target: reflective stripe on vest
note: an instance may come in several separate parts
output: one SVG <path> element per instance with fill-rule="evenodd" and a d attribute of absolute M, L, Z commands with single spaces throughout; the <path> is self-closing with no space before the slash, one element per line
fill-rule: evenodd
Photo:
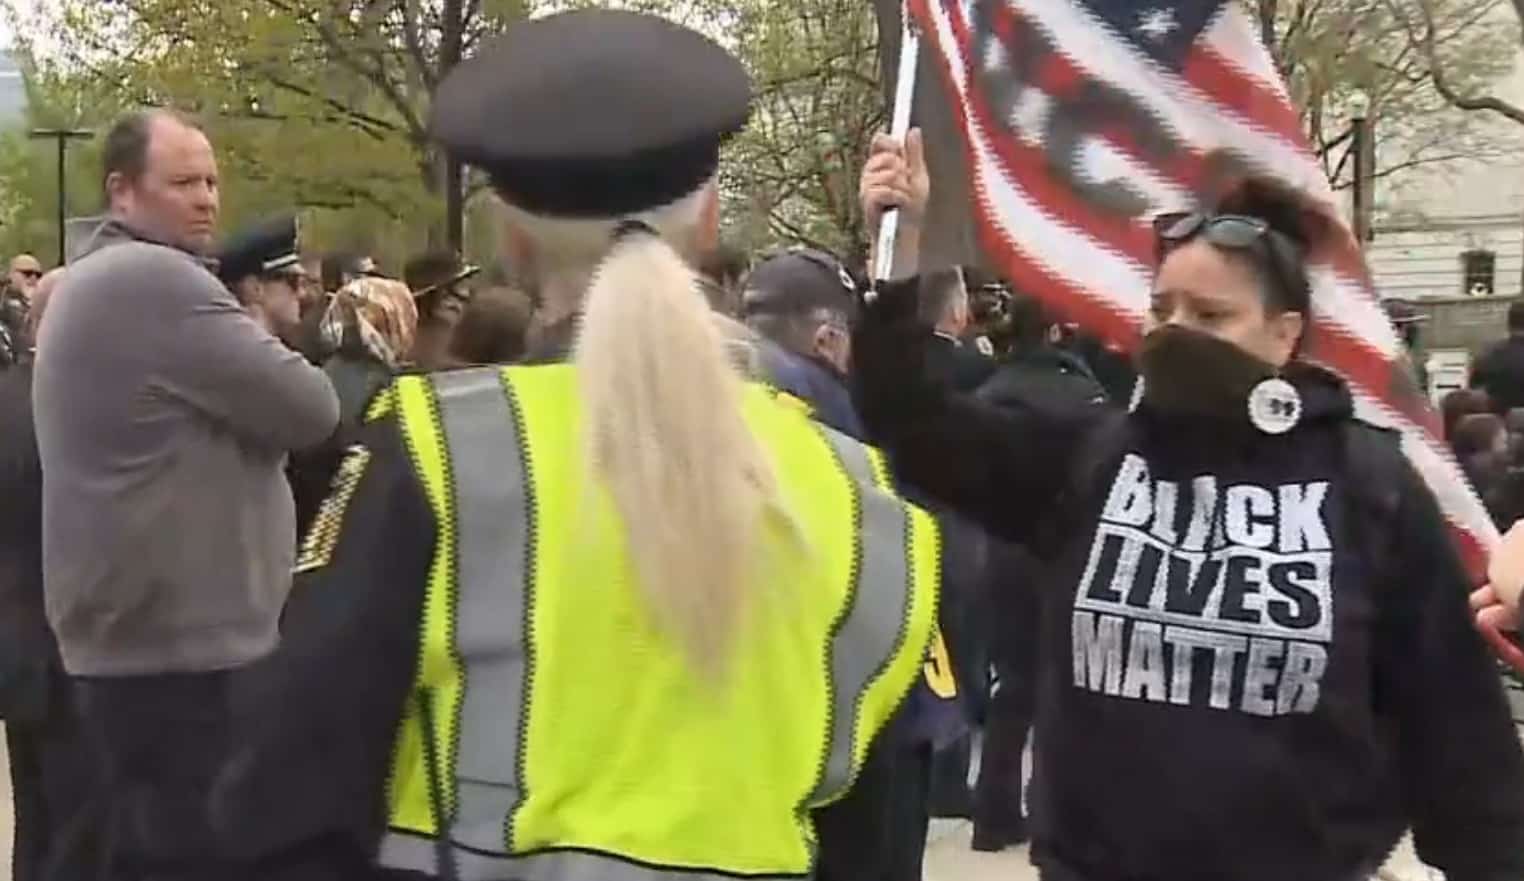
<path fill-rule="evenodd" d="M 843 433 L 822 424 L 819 428 L 842 465 L 860 487 L 875 487 L 883 492 L 896 495 L 887 465 L 881 451 L 864 445 Z M 938 625 L 928 647 L 928 654 L 924 670 L 924 679 L 927 687 L 935 697 L 945 700 L 956 698 L 958 693 L 945 640 Z M 875 505 L 870 501 L 864 508 L 864 528 L 873 528 L 874 510 L 883 511 L 883 505 Z M 908 546 L 914 547 L 913 536 Z"/>
<path fill-rule="evenodd" d="M 858 519 L 859 563 L 854 594 L 860 593 L 864 585 L 897 584 L 908 581 L 910 566 L 910 519 L 905 506 L 886 491 L 870 449 L 828 426 L 812 423 L 827 441 L 839 463 L 856 485 Z M 831 643 L 831 668 L 833 684 L 838 694 L 853 695 L 865 688 L 876 671 L 864 665 L 868 659 L 888 657 L 902 633 L 897 634 L 883 621 L 873 619 L 874 614 L 890 615 L 888 604 L 857 603 Z M 839 700 L 832 716 L 831 747 L 822 779 L 812 798 L 817 803 L 826 803 L 844 795 L 853 778 L 854 741 L 860 736 L 857 705 L 845 706 Z M 892 610 L 898 623 L 905 620 L 907 597 Z M 865 653 L 843 650 L 849 646 L 861 646 L 866 643 L 874 648 Z"/>
<path fill-rule="evenodd" d="M 531 624 L 536 599 L 536 533 L 542 527 L 518 386 L 533 389 L 567 367 L 465 370 L 428 377 L 404 377 L 395 385 L 395 405 L 409 449 L 440 528 L 424 612 L 419 691 L 429 703 L 428 714 L 410 713 L 399 734 L 392 784 L 392 828 L 379 855 L 382 865 L 466 879 L 512 878 L 533 881 L 587 877 L 615 881 L 808 874 L 810 860 L 774 859 L 776 870 L 757 872 L 750 866 L 692 865 L 588 849 L 585 842 L 546 842 L 542 836 L 526 845 L 517 825 L 527 799 L 528 701 L 545 699 L 529 692 L 535 669 Z M 932 521 L 880 488 L 873 452 L 833 433 L 825 436 L 854 488 L 859 524 L 850 596 L 830 637 L 828 723 L 816 785 L 800 795 L 801 855 L 810 853 L 805 809 L 842 796 L 865 758 L 869 744 L 906 690 L 905 662 L 917 671 L 930 621 L 934 620 L 938 538 Z M 424 714 L 432 725 L 429 750 L 422 744 Z M 438 846 L 441 824 L 451 847 Z M 437 865 L 442 853 L 451 864 L 448 872 Z M 426 773 L 426 757 L 433 755 L 434 775 Z M 557 745 L 535 745 L 536 755 Z"/>

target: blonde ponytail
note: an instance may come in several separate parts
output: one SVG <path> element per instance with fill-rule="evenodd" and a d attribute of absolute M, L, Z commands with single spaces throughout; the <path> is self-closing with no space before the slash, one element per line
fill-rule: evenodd
<path fill-rule="evenodd" d="M 763 517 L 771 510 L 782 512 L 774 471 L 765 450 L 749 429 L 742 412 L 743 383 L 734 366 L 734 347 L 712 315 L 694 273 L 672 248 L 656 235 L 638 232 L 620 237 L 596 271 L 586 296 L 576 355 L 584 416 L 585 460 L 592 476 L 608 490 L 625 530 L 628 548 L 654 623 L 683 649 L 699 671 L 712 678 L 722 671 L 758 582 L 753 567 Z"/>

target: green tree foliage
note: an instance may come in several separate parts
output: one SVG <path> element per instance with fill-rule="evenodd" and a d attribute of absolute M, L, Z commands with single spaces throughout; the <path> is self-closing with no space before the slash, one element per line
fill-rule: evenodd
<path fill-rule="evenodd" d="M 177 0 L 58 0 L 45 20 L 13 18 L 27 43 L 47 46 L 47 64 L 34 65 L 33 78 L 51 90 L 85 95 L 83 122 L 102 129 L 119 108 L 169 104 L 197 112 L 216 145 L 225 182 L 225 227 L 294 206 L 303 210 L 312 239 L 320 246 L 366 247 L 385 259 L 442 239 L 443 168 L 425 136 L 428 100 L 444 69 L 526 10 L 517 0 L 224 0 L 212 5 Z"/>
<path fill-rule="evenodd" d="M 591 3 L 569 0 L 331 0 L 222 0 L 212 5 L 178 0 L 55 0 L 52 14 L 41 20 L 18 20 L 18 31 L 50 49 L 36 75 L 50 93 L 81 95 L 79 123 L 101 129 L 118 108 L 169 103 L 199 112 L 218 149 L 226 182 L 225 211 L 228 227 L 292 204 L 305 209 L 311 238 L 324 246 L 369 246 L 384 258 L 439 239 L 441 164 L 425 135 L 429 95 L 453 57 L 473 51 L 490 34 L 529 14 Z M 728 236 L 751 250 L 802 240 L 849 253 L 861 248 L 862 222 L 855 200 L 856 170 L 884 110 L 876 72 L 877 35 L 871 8 L 857 0 L 630 0 L 626 6 L 665 15 L 712 33 L 744 59 L 757 84 L 758 102 L 752 126 L 728 147 L 721 173 Z M 479 197 L 467 213 L 468 252 L 483 260 L 492 239 L 492 213 Z M 463 23 L 452 29 L 452 7 Z"/>
<path fill-rule="evenodd" d="M 754 0 L 744 5 L 731 5 L 736 18 L 727 36 L 754 76 L 758 101 L 750 126 L 733 143 L 727 152 L 722 181 L 727 198 L 726 216 L 736 242 L 755 251 L 783 242 L 801 242 L 827 248 L 851 259 L 862 259 L 866 236 L 856 194 L 859 169 L 874 133 L 885 124 L 884 96 L 877 76 L 878 34 L 871 6 L 858 0 L 790 0 L 784 3 Z"/>
<path fill-rule="evenodd" d="M 429 98 L 443 71 L 495 32 L 530 14 L 593 4 L 592 0 L 222 0 L 207 5 L 179 0 L 54 0 L 43 17 L 12 16 L 17 30 L 49 62 L 34 69 L 33 124 L 66 124 L 102 129 L 120 108 L 171 103 L 200 112 L 218 148 L 226 182 L 226 226 L 294 205 L 304 210 L 311 239 L 321 247 L 365 246 L 391 262 L 441 236 L 443 166 L 425 134 Z M 800 240 L 860 257 L 865 238 L 854 194 L 857 170 L 872 135 L 884 122 L 880 40 L 874 9 L 892 0 L 624 0 L 622 5 L 668 16 L 713 34 L 742 58 L 758 87 L 753 124 L 728 147 L 720 172 L 728 238 L 753 251 Z M 1348 185 L 1347 136 L 1352 95 L 1368 94 L 1377 135 L 1377 178 L 1461 157 L 1483 157 L 1498 147 L 1478 115 L 1455 107 L 1490 109 L 1487 85 L 1513 61 L 1521 31 L 1496 17 L 1524 0 L 1243 0 L 1255 15 L 1301 109 L 1311 138 L 1336 186 Z M 53 155 L 44 143 L 0 138 L 0 183 L 9 195 L 2 238 L 52 241 Z M 479 181 L 468 181 L 467 254 L 487 260 L 494 238 L 492 213 Z M 71 206 L 95 204 L 95 147 L 73 148 Z M 878 20 L 897 23 L 897 11 L 884 8 Z"/>

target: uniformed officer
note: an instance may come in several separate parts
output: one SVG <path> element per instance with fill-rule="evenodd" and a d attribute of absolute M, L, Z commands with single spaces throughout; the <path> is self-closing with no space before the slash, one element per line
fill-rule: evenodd
<path fill-rule="evenodd" d="M 454 365 L 448 350 L 455 331 L 459 324 L 471 295 L 462 285 L 480 271 L 479 267 L 462 263 L 456 255 L 448 252 L 429 252 L 409 260 L 404 269 L 403 278 L 415 298 L 419 315 L 418 332 L 411 359 L 422 370 L 435 370 Z"/>
<path fill-rule="evenodd" d="M 288 215 L 267 220 L 230 236 L 216 256 L 218 263 L 217 275 L 255 320 L 273 335 L 289 340 L 299 326 L 302 288 L 306 280 L 298 249 L 298 223 L 296 217 Z"/>
<path fill-rule="evenodd" d="M 432 132 L 449 151 L 484 170 L 504 204 L 509 246 L 548 306 L 580 326 L 571 363 L 403 376 L 376 400 L 302 549 L 281 651 L 249 686 L 247 697 L 268 709 L 217 797 L 219 820 L 244 834 L 264 867 L 274 854 L 326 864 L 334 878 L 372 855 L 390 876 L 494 879 L 808 877 L 816 849 L 809 810 L 845 794 L 876 737 L 920 673 L 937 610 L 939 533 L 933 520 L 895 495 L 877 452 L 821 426 L 738 375 L 685 257 L 715 241 L 718 148 L 748 117 L 750 85 L 740 63 L 705 37 L 652 16 L 593 9 L 523 23 L 450 74 L 436 94 Z"/>

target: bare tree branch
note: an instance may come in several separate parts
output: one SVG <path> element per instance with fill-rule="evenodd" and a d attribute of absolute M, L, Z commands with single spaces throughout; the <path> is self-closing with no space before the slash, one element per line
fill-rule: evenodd
<path fill-rule="evenodd" d="M 332 60 L 351 71 L 375 87 L 397 112 L 404 124 L 409 137 L 416 143 L 426 143 L 427 133 L 418 111 L 402 92 L 388 74 L 384 65 L 375 53 L 371 53 L 374 66 L 364 64 L 360 59 L 360 52 L 341 38 L 329 17 L 319 13 L 303 16 L 295 4 L 286 0 L 266 0 L 272 7 L 313 25 L 323 43 L 332 55 Z"/>
<path fill-rule="evenodd" d="M 432 94 L 437 84 L 437 79 L 423 47 L 419 26 L 419 0 L 402 0 L 400 7 L 401 21 L 405 42 L 421 80 L 427 91 Z"/>
<path fill-rule="evenodd" d="M 360 111 L 343 102 L 286 79 L 272 70 L 261 65 L 253 69 L 269 84 L 279 89 L 320 103 L 336 113 L 344 122 L 378 140 L 383 140 L 389 135 L 404 134 L 403 128 L 392 122 Z"/>
<path fill-rule="evenodd" d="M 1406 26 L 1410 39 L 1414 40 L 1426 57 L 1429 77 L 1436 91 L 1451 105 L 1461 110 L 1493 112 L 1524 126 L 1524 108 L 1506 101 L 1494 95 L 1473 96 L 1460 94 L 1450 83 L 1437 52 L 1437 37 L 1432 5 L 1432 0 L 1416 0 L 1423 18 L 1422 28 L 1416 27 L 1402 10 L 1397 8 L 1393 0 L 1387 0 L 1393 12 Z M 1524 0 L 1514 0 L 1516 6 L 1524 4 Z"/>
<path fill-rule="evenodd" d="M 1430 165 L 1476 159 L 1475 153 L 1467 151 L 1455 151 L 1446 153 L 1422 156 L 1387 165 L 1371 174 L 1370 180 L 1381 180 L 1412 169 Z M 1341 191 L 1349 189 L 1353 183 L 1351 179 L 1332 183 L 1334 191 Z"/>

